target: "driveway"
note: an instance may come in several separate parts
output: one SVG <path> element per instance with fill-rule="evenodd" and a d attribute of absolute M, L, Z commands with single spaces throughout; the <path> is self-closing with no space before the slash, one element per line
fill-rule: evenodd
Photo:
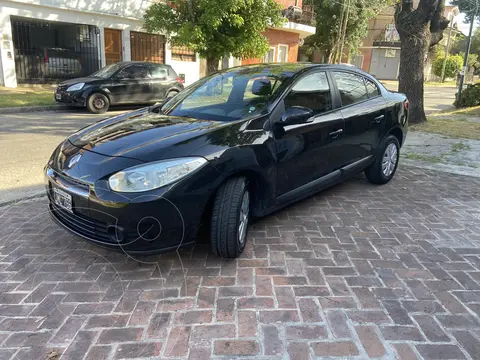
<path fill-rule="evenodd" d="M 65 138 L 77 130 L 98 120 L 124 112 L 120 111 L 110 112 L 106 115 L 94 115 L 84 111 L 74 111 L 47 112 L 12 114 L 5 114 L 0 117 L 0 163 L 2 170 L 0 174 L 0 203 L 14 199 L 17 199 L 43 191 L 43 175 L 42 171 L 53 151 Z"/>
<path fill-rule="evenodd" d="M 381 358 L 386 359 L 479 359 L 480 346 L 480 179 L 401 167 L 393 180 L 385 186 L 373 186 L 360 176 L 256 222 L 251 226 L 247 247 L 241 258 L 229 261 L 214 256 L 205 245 L 159 256 L 133 258 L 89 245 L 71 236 L 50 221 L 44 198 L 0 208 L 0 359 L 123 359 L 130 358 L 191 359 L 232 359 L 241 354 L 250 359 L 302 359 L 340 357 L 351 359 Z"/>

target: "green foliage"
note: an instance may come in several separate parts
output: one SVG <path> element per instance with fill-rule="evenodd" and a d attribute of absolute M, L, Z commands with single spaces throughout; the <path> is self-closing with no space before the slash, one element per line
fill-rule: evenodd
<path fill-rule="evenodd" d="M 315 5 L 316 19 L 316 34 L 308 37 L 305 42 L 305 46 L 308 54 L 317 49 L 325 51 L 329 55 L 338 44 L 342 13 L 349 1 L 327 0 L 310 0 Z M 367 36 L 368 30 L 368 21 L 376 16 L 381 9 L 393 4 L 394 0 L 371 0 L 367 1 L 361 0 L 350 0 L 347 25 L 344 44 L 344 51 L 348 50 L 351 55 L 356 53 L 363 39 Z"/>
<path fill-rule="evenodd" d="M 478 55 L 479 54 L 474 53 L 470 53 L 468 57 L 467 63 L 468 67 L 479 68 Z M 462 59 L 462 67 L 463 65 L 463 61 L 465 54 L 464 52 L 460 52 L 459 55 Z"/>
<path fill-rule="evenodd" d="M 456 74 L 461 68 L 463 64 L 463 58 L 458 55 L 452 55 L 447 57 L 445 69 L 445 78 L 452 78 L 456 76 Z M 433 73 L 437 76 L 441 76 L 444 59 L 443 55 L 442 57 L 438 57 L 434 61 L 432 65 Z"/>
<path fill-rule="evenodd" d="M 169 0 L 171 1 L 153 3 L 147 10 L 144 16 L 146 30 L 150 32 L 163 32 L 174 45 L 182 45 L 187 46 L 207 59 L 216 59 L 216 61 L 224 56 L 247 57 L 261 57 L 269 50 L 268 40 L 261 34 L 270 26 L 281 26 L 285 20 L 281 15 L 281 6 L 273 0 L 224 0 L 220 1 L 214 0 Z"/>
<path fill-rule="evenodd" d="M 454 104 L 457 108 L 464 107 L 469 107 L 476 106 L 480 105 L 480 84 L 476 84 L 472 85 L 467 85 L 467 88 L 462 91 L 462 96 L 460 105 L 457 101 L 456 100 Z"/>

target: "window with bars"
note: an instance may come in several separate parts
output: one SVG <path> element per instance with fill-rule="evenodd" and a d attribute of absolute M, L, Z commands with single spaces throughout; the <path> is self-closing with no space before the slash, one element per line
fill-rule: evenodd
<path fill-rule="evenodd" d="M 182 61 L 186 61 L 195 62 L 196 60 L 196 55 L 194 51 L 185 46 L 172 46 L 172 60 Z"/>

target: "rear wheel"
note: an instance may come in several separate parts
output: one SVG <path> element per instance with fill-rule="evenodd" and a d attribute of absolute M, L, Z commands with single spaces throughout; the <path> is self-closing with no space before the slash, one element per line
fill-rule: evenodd
<path fill-rule="evenodd" d="M 247 235 L 250 210 L 250 194 L 247 184 L 247 179 L 244 177 L 236 177 L 226 181 L 218 190 L 213 204 L 211 226 L 211 241 L 212 251 L 217 255 L 226 258 L 236 258 L 244 251 Z"/>
<path fill-rule="evenodd" d="M 379 148 L 380 151 L 375 160 L 365 171 L 365 173 L 369 181 L 375 184 L 385 184 L 392 179 L 398 166 L 400 146 L 398 140 L 395 136 L 391 135 L 390 134 Z"/>
<path fill-rule="evenodd" d="M 99 93 L 95 93 L 91 95 L 90 95 L 87 100 L 87 109 L 91 112 L 96 114 L 100 114 L 105 113 L 108 109 L 110 104 L 108 98 L 103 94 Z"/>

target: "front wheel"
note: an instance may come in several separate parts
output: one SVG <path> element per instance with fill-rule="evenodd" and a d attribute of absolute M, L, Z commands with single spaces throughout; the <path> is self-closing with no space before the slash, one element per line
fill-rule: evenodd
<path fill-rule="evenodd" d="M 105 113 L 108 109 L 110 104 L 108 98 L 103 94 L 99 93 L 95 93 L 91 95 L 90 95 L 87 100 L 87 109 L 92 113 L 97 114 L 101 114 Z"/>
<path fill-rule="evenodd" d="M 366 176 L 371 183 L 378 184 L 386 184 L 392 179 L 398 166 L 400 145 L 396 136 L 390 135 L 385 140 L 378 150 L 380 150 L 375 160 L 365 171 Z"/>
<path fill-rule="evenodd" d="M 244 251 L 247 235 L 250 210 L 250 193 L 248 189 L 247 180 L 245 177 L 236 177 L 226 181 L 218 190 L 213 204 L 211 226 L 211 244 L 212 250 L 215 254 L 224 258 L 236 258 Z"/>

